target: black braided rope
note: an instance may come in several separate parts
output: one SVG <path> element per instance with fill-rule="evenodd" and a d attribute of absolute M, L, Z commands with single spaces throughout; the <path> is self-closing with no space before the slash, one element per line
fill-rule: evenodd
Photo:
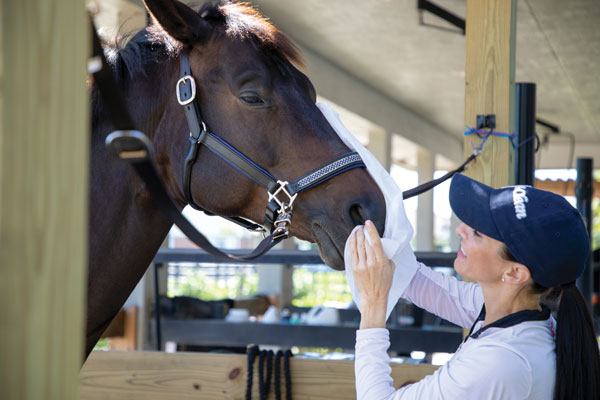
<path fill-rule="evenodd" d="M 273 356 L 274 354 L 272 350 L 262 350 L 259 354 L 259 364 L 258 368 L 259 380 L 259 392 L 260 400 L 266 400 L 270 391 L 272 373 L 273 371 Z M 265 361 L 266 363 L 266 375 L 265 372 Z"/>
<path fill-rule="evenodd" d="M 247 380 L 246 393 L 245 400 L 251 400 L 252 396 L 253 376 L 253 366 L 256 356 L 259 352 L 258 346 L 251 346 L 247 351 Z"/>
<path fill-rule="evenodd" d="M 248 348 L 247 353 L 247 362 L 248 360 L 247 373 L 246 400 L 251 400 L 252 396 L 253 376 L 253 365 L 258 355 L 258 374 L 259 396 L 259 400 L 267 400 L 270 391 L 272 378 L 274 374 L 274 390 L 276 400 L 281 400 L 281 360 L 283 357 L 284 363 L 284 371 L 286 394 L 286 400 L 292 400 L 291 385 L 291 378 L 289 358 L 293 356 L 289 349 L 284 352 L 278 351 L 276 355 L 272 350 L 264 350 L 260 351 L 257 345 Z M 265 361 L 266 363 L 266 372 L 265 369 Z"/>
<path fill-rule="evenodd" d="M 259 355 L 258 366 L 258 375 L 259 395 L 259 399 L 262 400 L 266 400 L 265 388 L 264 373 L 264 363 L 266 352 L 266 351 L 262 350 L 264 351 L 260 351 Z"/>
<path fill-rule="evenodd" d="M 273 353 L 273 350 L 269 350 L 267 354 L 267 380 L 265 384 L 267 388 L 267 396 L 269 396 L 269 392 L 271 391 L 271 378 L 273 375 L 273 358 L 275 357 L 275 353 Z"/>
<path fill-rule="evenodd" d="M 284 370 L 285 382 L 286 396 L 286 400 L 292 400 L 292 396 L 291 385 L 292 385 L 290 368 L 290 358 L 294 356 L 290 350 L 286 350 L 284 354 Z"/>
<path fill-rule="evenodd" d="M 275 400 L 281 400 L 281 360 L 283 356 L 283 352 L 280 350 L 275 354 L 274 369 L 274 384 Z"/>
<path fill-rule="evenodd" d="M 274 356 L 273 350 L 262 350 L 265 352 L 265 356 L 267 364 L 267 372 L 265 378 L 263 387 L 264 389 L 265 396 L 265 400 L 269 397 L 269 393 L 271 390 L 271 378 L 273 375 L 273 354 Z"/>

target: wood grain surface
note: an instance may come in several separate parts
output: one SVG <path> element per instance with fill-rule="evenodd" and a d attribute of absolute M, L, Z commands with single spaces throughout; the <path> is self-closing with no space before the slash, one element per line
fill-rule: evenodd
<path fill-rule="evenodd" d="M 154 352 L 93 352 L 80 372 L 81 400 L 108 400 L 112 399 L 129 400 L 171 400 L 192 399 L 237 400 L 245 399 L 247 368 L 247 359 L 244 355 L 194 353 L 179 353 L 173 354 Z M 319 360 L 292 358 L 290 362 L 293 396 L 294 400 L 320 400 L 351 399 L 355 398 L 354 361 Z M 397 388 L 407 382 L 417 381 L 435 371 L 436 367 L 429 365 L 414 365 L 392 364 L 392 377 Z M 253 398 L 258 398 L 258 385 L 257 366 L 255 361 L 254 370 Z M 285 396 L 285 390 L 282 373 L 282 395 Z M 273 389 L 268 399 L 274 399 Z"/>
<path fill-rule="evenodd" d="M 465 95 L 465 126 L 476 128 L 476 115 L 496 114 L 496 132 L 514 133 L 515 71 L 516 23 L 516 0 L 467 0 L 466 34 Z M 493 187 L 507 186 L 514 183 L 514 171 L 513 148 L 507 138 L 493 136 L 487 140 L 480 156 L 469 167 L 465 174 Z M 476 135 L 469 135 L 464 137 L 464 154 L 466 159 L 472 152 L 471 140 L 477 147 L 481 141 Z"/>
<path fill-rule="evenodd" d="M 0 4 L 0 31 L 1 35 L 0 68 L 1 123 L 0 132 L 0 400 L 43 399 L 69 400 L 78 398 L 78 373 L 82 361 L 84 326 L 83 321 L 87 236 L 87 219 L 89 130 L 88 93 L 85 85 L 89 38 L 84 0 L 3 0 Z"/>

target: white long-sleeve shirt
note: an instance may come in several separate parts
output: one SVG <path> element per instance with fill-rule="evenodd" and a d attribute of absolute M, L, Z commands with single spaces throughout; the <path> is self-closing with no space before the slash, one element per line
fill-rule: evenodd
<path fill-rule="evenodd" d="M 475 338 L 471 337 L 461 344 L 451 359 L 434 373 L 415 383 L 396 390 L 393 385 L 387 350 L 389 346 L 389 331 L 383 328 L 357 330 L 355 367 L 357 398 L 361 400 L 456 399 L 492 400 L 507 399 L 550 400 L 553 396 L 556 364 L 554 331 L 557 322 L 551 316 L 544 321 L 525 321 L 506 327 L 491 327 L 484 330 Z M 460 281 L 455 278 L 433 270 L 415 261 L 415 265 L 396 265 L 406 270 L 405 277 L 410 282 L 402 297 L 431 312 L 464 328 L 470 328 L 477 319 L 483 306 L 484 299 L 479 285 Z M 477 321 L 472 332 L 477 332 L 481 327 L 483 321 Z"/>

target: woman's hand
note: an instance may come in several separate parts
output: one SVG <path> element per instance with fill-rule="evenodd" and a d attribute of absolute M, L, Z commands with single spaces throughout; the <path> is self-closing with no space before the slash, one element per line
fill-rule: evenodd
<path fill-rule="evenodd" d="M 371 221 L 366 221 L 365 226 L 356 230 L 350 240 L 353 274 L 360 297 L 361 315 L 360 329 L 385 327 L 386 313 L 389 292 L 391 287 L 395 266 L 393 262 L 387 258 L 383 250 L 378 232 Z M 363 229 L 367 231 L 372 244 L 366 239 Z"/>

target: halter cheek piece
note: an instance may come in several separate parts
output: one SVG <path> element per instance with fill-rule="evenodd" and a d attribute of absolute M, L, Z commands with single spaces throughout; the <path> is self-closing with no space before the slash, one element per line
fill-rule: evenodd
<path fill-rule="evenodd" d="M 224 140 L 208 130 L 202 118 L 196 95 L 196 83 L 191 74 L 191 70 L 186 50 L 180 56 L 180 78 L 176 85 L 176 93 L 178 102 L 183 106 L 190 131 L 190 146 L 184 165 L 183 190 L 187 202 L 197 210 L 206 211 L 194 201 L 191 190 L 192 169 L 197 159 L 200 146 L 204 145 L 234 168 L 267 191 L 268 199 L 264 222 L 270 232 L 274 234 L 276 238 L 289 236 L 289 226 L 291 222 L 294 202 L 298 194 L 330 179 L 338 174 L 353 168 L 366 167 L 358 153 L 352 152 L 344 154 L 297 179 L 291 183 L 277 179 Z M 265 231 L 265 227 L 240 217 L 225 217 L 230 220 L 254 231 Z"/>

